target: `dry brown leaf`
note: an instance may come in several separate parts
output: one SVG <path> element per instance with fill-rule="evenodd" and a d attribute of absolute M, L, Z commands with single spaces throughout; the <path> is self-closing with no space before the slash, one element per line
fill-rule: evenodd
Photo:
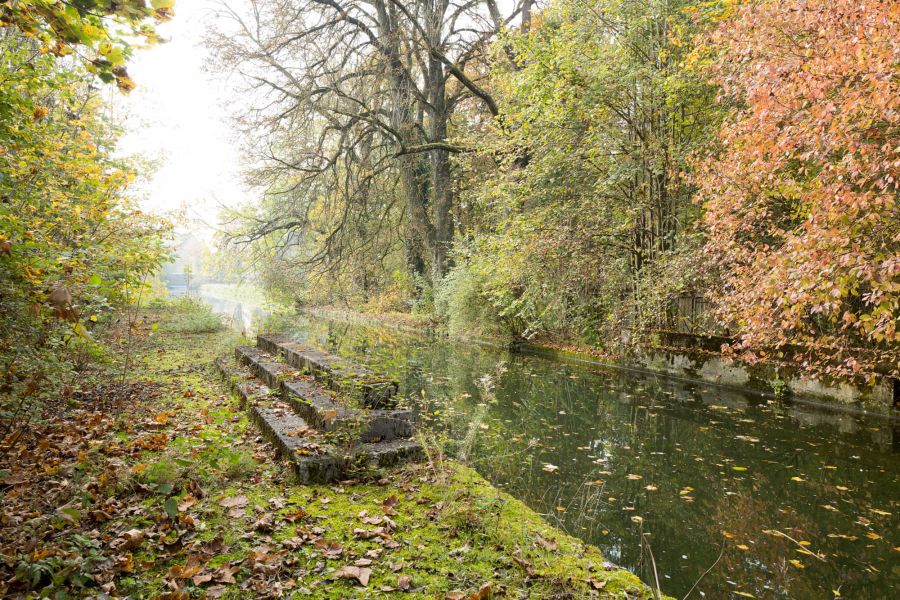
<path fill-rule="evenodd" d="M 484 600 L 493 596 L 493 587 L 491 582 L 486 582 L 480 587 L 478 591 L 474 593 L 469 596 L 469 600 Z"/>
<path fill-rule="evenodd" d="M 137 548 L 144 542 L 144 532 L 138 529 L 132 529 L 125 532 L 119 537 L 123 541 L 119 549 L 126 550 L 132 550 Z"/>
<path fill-rule="evenodd" d="M 345 565 L 336 570 L 332 576 L 332 579 L 336 579 L 340 578 L 354 580 L 354 579 L 365 588 L 368 584 L 371 573 L 371 569 L 363 567 L 358 567 L 351 565 Z"/>
<path fill-rule="evenodd" d="M 243 507 L 247 505 L 249 501 L 246 495 L 238 495 L 238 496 L 223 498 L 219 503 L 219 505 L 226 508 L 230 508 Z"/>
<path fill-rule="evenodd" d="M 554 540 L 550 540 L 546 539 L 539 535 L 536 535 L 536 542 L 545 549 L 551 551 L 556 551 L 558 548 L 558 543 Z"/>
<path fill-rule="evenodd" d="M 168 578 L 177 580 L 180 579 L 187 579 L 191 578 L 202 570 L 202 566 L 199 560 L 196 556 L 190 556 L 184 565 L 173 565 L 168 572 Z"/>
<path fill-rule="evenodd" d="M 341 556 L 343 552 L 343 547 L 336 542 L 322 540 L 320 539 L 315 541 L 315 546 L 326 558 L 335 559 Z"/>
<path fill-rule="evenodd" d="M 607 584 L 607 580 L 598 580 L 591 577 L 590 582 L 593 589 L 598 590 L 605 588 L 606 584 Z"/>
<path fill-rule="evenodd" d="M 224 584 L 230 584 L 235 583 L 234 574 L 238 571 L 238 567 L 234 567 L 229 565 L 225 565 L 218 568 L 214 573 L 214 578 L 216 582 Z"/>

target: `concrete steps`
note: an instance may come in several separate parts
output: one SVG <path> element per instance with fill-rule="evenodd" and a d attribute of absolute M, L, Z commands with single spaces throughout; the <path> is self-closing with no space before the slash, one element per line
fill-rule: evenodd
<path fill-rule="evenodd" d="M 331 389 L 347 397 L 359 400 L 363 407 L 376 408 L 391 406 L 398 390 L 397 382 L 381 376 L 364 367 L 356 365 L 342 358 L 309 348 L 280 335 L 268 334 L 257 336 L 257 347 L 275 356 L 282 356 L 287 364 L 311 376 Z"/>
<path fill-rule="evenodd" d="M 414 413 L 407 409 L 366 409 L 352 406 L 337 401 L 338 393 L 325 388 L 314 379 L 301 373 L 256 347 L 244 346 L 235 349 L 235 357 L 270 388 L 278 391 L 286 401 L 292 405 L 296 413 L 307 421 L 312 428 L 332 432 L 347 430 L 353 427 L 358 428 L 360 440 L 364 442 L 389 441 L 413 435 Z"/>
<path fill-rule="evenodd" d="M 353 366 L 341 359 L 340 364 L 323 353 L 302 352 L 285 339 L 276 337 L 278 345 L 268 336 L 259 342 L 263 348 L 245 346 L 235 349 L 235 358 L 222 357 L 216 361 L 216 365 L 266 438 L 275 445 L 279 453 L 290 461 L 300 481 L 322 483 L 348 477 L 373 469 L 390 467 L 404 462 L 421 460 L 423 453 L 421 445 L 410 438 L 414 432 L 414 413 L 406 409 L 366 408 L 366 399 L 372 400 L 376 390 L 386 391 L 385 383 L 394 385 L 389 399 L 396 395 L 396 383 L 379 378 L 368 370 Z M 279 359 L 288 355 L 285 349 L 329 366 L 305 370 L 329 381 L 337 381 L 335 373 L 357 373 L 364 378 L 362 384 L 349 384 L 341 380 L 340 384 L 327 387 L 315 377 L 301 371 L 294 365 Z M 358 392 L 350 399 L 333 388 Z M 281 348 L 281 354 L 276 358 L 266 348 Z M 383 406 L 386 399 L 380 395 L 377 404 Z"/>

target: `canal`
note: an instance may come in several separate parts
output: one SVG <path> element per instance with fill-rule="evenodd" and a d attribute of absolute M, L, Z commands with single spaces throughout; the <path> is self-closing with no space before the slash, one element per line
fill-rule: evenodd
<path fill-rule="evenodd" d="M 898 423 L 769 400 L 739 392 L 598 367 L 571 364 L 411 333 L 300 315 L 280 327 L 299 341 L 361 362 L 398 379 L 405 400 L 419 409 L 436 444 L 462 456 L 490 481 L 528 504 L 559 527 L 601 548 L 610 560 L 634 571 L 647 582 L 676 597 L 709 598 L 896 598 L 900 579 Z"/>

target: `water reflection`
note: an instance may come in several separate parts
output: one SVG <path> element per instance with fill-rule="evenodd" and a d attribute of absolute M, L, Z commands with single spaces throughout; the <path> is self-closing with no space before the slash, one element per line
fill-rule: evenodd
<path fill-rule="evenodd" d="M 610 559 L 635 571 L 646 581 L 652 581 L 651 551 L 664 592 L 681 598 L 713 563 L 691 597 L 832 598 L 893 598 L 900 578 L 897 429 L 889 421 L 826 412 L 798 405 L 783 405 L 720 388 L 700 387 L 681 381 L 571 365 L 441 340 L 427 340 L 393 330 L 299 317 L 290 331 L 297 339 L 368 364 L 399 379 L 403 393 L 456 440 L 475 432 L 470 460 L 481 473 L 571 533 L 601 547 Z M 500 362 L 506 366 L 496 378 L 493 398 L 484 398 L 476 382 L 486 374 L 497 374 Z"/>

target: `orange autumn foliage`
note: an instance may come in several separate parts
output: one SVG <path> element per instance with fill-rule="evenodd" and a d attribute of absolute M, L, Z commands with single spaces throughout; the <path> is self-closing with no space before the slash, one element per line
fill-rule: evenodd
<path fill-rule="evenodd" d="M 798 362 L 821 373 L 870 377 L 876 372 L 900 377 L 900 217 L 897 180 L 900 172 L 900 3 L 891 0 L 860 3 L 849 0 L 761 0 L 742 4 L 708 37 L 707 44 L 714 49 L 713 73 L 722 90 L 721 100 L 738 107 L 720 129 L 717 148 L 696 162 L 696 181 L 705 206 L 706 251 L 723 281 L 717 296 L 721 321 L 734 328 L 745 356 L 789 348 Z"/>

